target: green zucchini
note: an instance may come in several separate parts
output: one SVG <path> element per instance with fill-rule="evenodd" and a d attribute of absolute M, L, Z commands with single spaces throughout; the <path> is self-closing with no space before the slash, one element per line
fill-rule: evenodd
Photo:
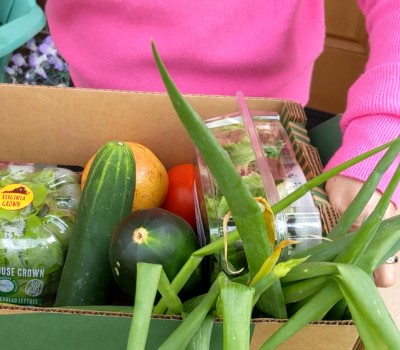
<path fill-rule="evenodd" d="M 56 297 L 55 306 L 104 305 L 111 302 L 114 285 L 108 254 L 112 233 L 117 223 L 131 211 L 136 179 L 135 173 L 136 169 L 134 156 L 129 146 L 121 142 L 113 141 L 107 143 L 100 148 L 95 157 L 88 175 L 87 181 L 83 190 L 67 254 Z"/>

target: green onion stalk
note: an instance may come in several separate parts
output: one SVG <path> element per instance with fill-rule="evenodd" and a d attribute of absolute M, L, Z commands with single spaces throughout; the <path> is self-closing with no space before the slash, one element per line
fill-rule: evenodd
<path fill-rule="evenodd" d="M 247 350 L 249 349 L 250 339 L 250 324 L 253 307 L 254 288 L 238 283 L 232 282 L 228 279 L 226 280 L 222 280 L 220 286 L 221 290 L 220 295 L 222 307 L 223 319 L 223 343 L 224 349 Z"/>
<path fill-rule="evenodd" d="M 226 199 L 242 241 L 247 260 L 250 275 L 254 276 L 271 253 L 273 249 L 270 245 L 263 216 L 258 205 L 249 192 L 235 168 L 223 149 L 200 117 L 192 108 L 179 92 L 172 81 L 153 44 L 153 50 L 156 61 L 163 80 L 166 86 L 171 100 L 182 122 L 217 182 L 220 189 Z M 276 317 L 285 318 L 287 313 L 279 280 L 265 294 L 260 300 L 259 306 L 266 313 Z"/>
<path fill-rule="evenodd" d="M 154 303 L 159 284 L 162 269 L 162 265 L 149 264 L 140 262 L 137 266 L 137 285 L 140 287 L 136 289 L 133 313 L 133 315 L 128 340 L 127 350 L 144 350 L 146 343 L 151 320 L 151 316 Z"/>
<path fill-rule="evenodd" d="M 389 328 L 392 333 L 388 340 L 400 347 L 400 334 L 377 291 L 372 278 L 368 273 L 379 266 L 373 266 L 363 259 L 363 254 L 368 250 L 364 247 L 372 243 L 380 226 L 380 222 L 389 200 L 400 179 L 400 171 L 397 170 L 373 212 L 356 233 L 353 240 L 336 256 L 334 263 L 308 263 L 317 265 L 312 268 L 305 263 L 301 268 L 293 269 L 285 279 L 290 282 L 289 278 L 295 279 L 291 274 L 297 274 L 296 279 L 302 281 L 295 288 L 309 290 L 314 287 L 312 284 L 317 276 L 330 275 L 336 283 L 332 281 L 320 281 L 320 288 L 316 288 L 315 293 L 303 293 L 311 296 L 283 326 L 268 339 L 262 349 L 272 349 L 282 343 L 309 323 L 321 319 L 331 310 L 336 315 L 335 319 L 341 319 L 346 308 L 348 307 L 358 329 L 359 333 L 366 345 L 372 344 L 371 339 L 365 335 L 379 327 L 383 335 Z M 351 288 L 352 294 L 344 293 L 353 285 L 350 276 L 344 282 L 342 274 L 351 275 L 346 271 L 352 271 L 355 280 L 365 281 L 364 273 L 369 277 L 370 283 L 363 282 L 364 288 Z M 374 302 L 368 305 L 370 312 L 363 312 L 368 315 L 367 321 L 360 322 L 360 317 L 354 317 L 353 313 L 360 314 L 359 305 L 365 305 L 359 301 L 373 298 Z M 296 290 L 285 289 L 287 301 L 295 301 Z M 374 318 L 378 315 L 384 319 L 379 325 L 373 324 Z M 364 271 L 356 265 L 361 262 L 369 270 Z M 396 217 L 392 220 L 400 223 L 400 217 Z M 384 342 L 385 338 L 379 337 L 380 341 Z M 303 273 L 303 279 L 299 274 Z M 386 309 L 384 313 L 381 308 Z"/>
<path fill-rule="evenodd" d="M 224 306 L 218 309 L 229 327 L 223 333 L 233 332 L 243 342 L 231 343 L 229 335 L 225 343 L 227 349 L 240 348 L 247 349 L 248 337 L 247 328 L 243 331 L 244 323 L 250 327 L 250 316 L 254 305 L 266 315 L 278 318 L 287 318 L 289 309 L 293 314 L 265 343 L 261 349 L 273 349 L 311 322 L 323 319 L 331 311 L 342 313 L 344 308 L 348 308 L 366 348 L 400 348 L 400 334 L 393 322 L 373 282 L 372 273 L 383 261 L 400 249 L 400 236 L 399 232 L 400 216 L 383 221 L 383 216 L 393 193 L 400 180 L 400 171 L 397 170 L 373 213 L 361 226 L 359 230 L 353 233 L 348 232 L 372 195 L 385 171 L 395 160 L 400 151 L 400 137 L 348 161 L 312 179 L 271 207 L 271 214 L 279 213 L 314 188 L 324 183 L 333 176 L 361 161 L 383 150 L 387 150 L 355 199 L 326 240 L 319 245 L 296 254 L 283 265 L 278 262 L 276 248 L 269 240 L 272 225 L 266 219 L 255 199 L 251 195 L 225 152 L 201 118 L 178 91 L 152 43 L 154 57 L 172 103 L 180 119 L 208 167 L 226 200 L 237 230 L 230 233 L 227 238 L 229 245 L 238 240 L 242 240 L 249 271 L 247 276 L 234 277 L 229 282 L 227 275 L 219 276 L 208 293 L 198 298 L 196 306 L 184 318 L 183 322 L 161 348 L 173 348 L 178 342 L 184 348 L 196 334 L 206 319 L 212 315 L 215 302 Z M 181 305 L 177 300 L 177 294 L 205 256 L 218 253 L 224 248 L 224 239 L 220 238 L 194 253 L 164 292 L 163 297 L 153 309 L 153 313 L 164 313 L 168 310 L 181 310 Z M 239 300 L 245 305 L 240 326 L 242 334 L 238 333 L 238 320 L 233 320 L 231 300 Z M 165 281 L 164 275 L 160 274 L 160 281 Z"/>
<path fill-rule="evenodd" d="M 214 323 L 214 319 L 212 315 L 207 315 L 201 325 L 197 332 L 195 334 L 190 341 L 186 349 L 187 350 L 209 350 L 211 342 L 212 331 L 213 329 Z"/>

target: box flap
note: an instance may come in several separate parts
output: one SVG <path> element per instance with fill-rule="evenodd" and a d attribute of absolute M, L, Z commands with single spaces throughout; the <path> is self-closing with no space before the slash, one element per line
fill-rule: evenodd
<path fill-rule="evenodd" d="M 5 128 L 0 139 L 0 153 L 2 160 L 83 166 L 92 154 L 104 143 L 111 140 L 131 141 L 145 144 L 157 155 L 167 168 L 180 163 L 194 161 L 194 151 L 193 145 L 174 110 L 167 94 L 155 94 L 99 90 L 1 84 L 0 89 L 1 111 L 2 124 Z M 237 111 L 235 97 L 186 96 L 194 108 L 204 119 Z M 267 109 L 280 111 L 284 105 L 283 101 L 251 98 L 248 103 L 251 108 L 263 110 Z M 170 157 L 171 148 L 174 150 L 174 157 Z M 160 118 L 160 111 L 164 112 Z"/>
<path fill-rule="evenodd" d="M 295 334 L 277 349 L 284 350 L 282 349 L 311 350 L 338 350 L 336 349 L 350 350 L 354 348 L 359 336 L 357 330 L 352 321 L 340 321 L 336 322 L 332 321 L 330 322 L 318 322 L 308 325 L 302 329 L 299 333 Z M 255 328 L 251 342 L 251 350 L 259 349 L 268 338 L 278 329 L 283 325 L 283 321 L 279 322 L 278 320 L 264 321 L 259 320 L 255 324 Z"/>
<path fill-rule="evenodd" d="M 91 350 L 126 349 L 131 321 L 131 314 L 124 312 L 103 311 L 75 309 L 40 308 L 6 305 L 2 304 L 0 308 L 0 335 L 4 348 L 11 349 L 55 349 L 59 350 L 80 349 Z M 352 321 L 328 321 L 311 323 L 278 348 L 290 350 L 335 350 L 339 349 L 352 350 L 358 343 L 358 332 Z M 150 327 L 150 336 L 148 340 L 147 349 L 157 349 L 162 343 L 180 324 L 181 320 L 173 316 L 162 315 L 153 317 Z M 283 324 L 284 320 L 268 319 L 257 319 L 252 321 L 251 331 L 252 335 L 250 349 L 256 350 Z M 210 350 L 217 350 L 222 349 L 223 338 L 221 322 L 215 321 Z"/>

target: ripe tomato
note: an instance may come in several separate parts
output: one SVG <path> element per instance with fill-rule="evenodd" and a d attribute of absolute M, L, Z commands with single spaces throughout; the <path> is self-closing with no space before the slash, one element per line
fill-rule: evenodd
<path fill-rule="evenodd" d="M 187 163 L 179 165 L 173 167 L 168 170 L 169 185 L 166 197 L 162 207 L 167 210 L 180 216 L 184 219 L 196 230 L 196 223 L 194 198 L 195 194 L 194 190 L 196 171 L 194 165 Z"/>

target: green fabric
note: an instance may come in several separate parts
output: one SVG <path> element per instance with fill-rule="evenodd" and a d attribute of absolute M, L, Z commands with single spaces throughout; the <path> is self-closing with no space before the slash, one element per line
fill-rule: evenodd
<path fill-rule="evenodd" d="M 340 128 L 340 124 L 341 115 L 337 115 L 309 130 L 308 135 L 310 139 L 312 145 L 317 148 L 323 165 L 325 166 L 336 150 L 340 147 L 342 140 L 342 133 Z"/>

